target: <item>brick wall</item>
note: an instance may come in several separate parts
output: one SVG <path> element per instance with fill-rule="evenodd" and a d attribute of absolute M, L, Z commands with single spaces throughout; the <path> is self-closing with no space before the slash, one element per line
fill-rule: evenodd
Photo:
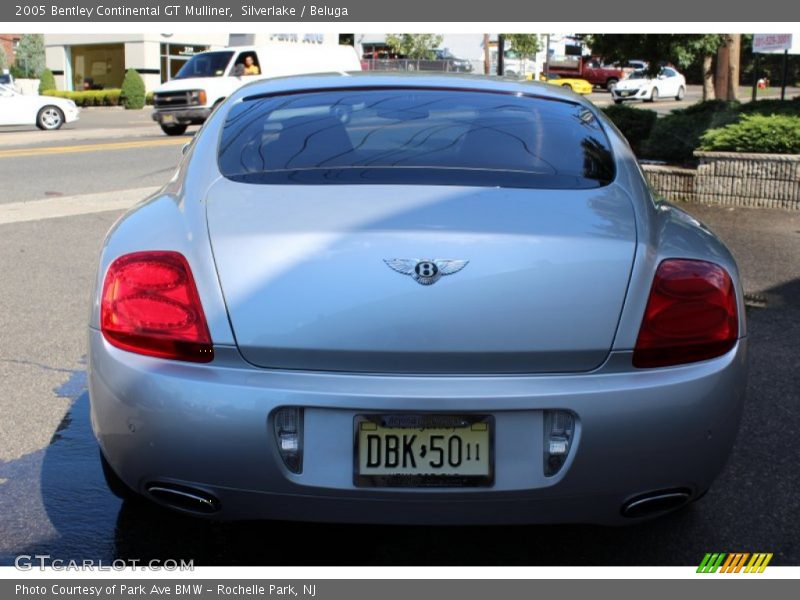
<path fill-rule="evenodd" d="M 694 155 L 701 161 L 696 170 L 656 165 L 643 165 L 643 169 L 654 191 L 669 200 L 696 201 L 705 203 L 735 206 L 780 208 L 800 210 L 800 155 L 778 155 L 723 152 L 698 152 Z"/>
<path fill-rule="evenodd" d="M 19 40 L 22 34 L 16 34 L 0 33 L 0 47 L 2 47 L 5 53 L 7 64 L 10 67 L 14 62 L 14 49 L 15 42 Z"/>

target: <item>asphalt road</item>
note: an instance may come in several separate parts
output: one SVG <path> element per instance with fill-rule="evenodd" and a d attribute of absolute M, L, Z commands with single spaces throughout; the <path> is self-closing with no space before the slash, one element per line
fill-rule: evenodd
<path fill-rule="evenodd" d="M 64 559 L 110 559 L 192 558 L 198 564 L 545 565 L 696 565 L 706 551 L 774 551 L 773 564 L 800 565 L 800 468 L 800 267 L 800 213 L 760 209 L 730 209 L 689 204 L 684 207 L 711 226 L 732 248 L 740 264 L 746 289 L 763 308 L 748 308 L 751 365 L 748 394 L 741 431 L 727 467 L 702 502 L 648 524 L 622 528 L 583 526 L 513 527 L 380 527 L 275 523 L 220 525 L 186 519 L 146 505 L 122 504 L 105 489 L 89 424 L 85 366 L 86 321 L 97 256 L 104 234 L 122 212 L 111 203 L 126 194 L 134 201 L 139 190 L 165 181 L 180 160 L 180 139 L 154 135 L 152 123 L 122 124 L 119 119 L 132 119 L 123 111 L 87 111 L 81 124 L 111 118 L 99 131 L 130 130 L 128 137 L 80 137 L 71 141 L 46 139 L 40 132 L 9 132 L 15 143 L 6 143 L 0 131 L 0 176 L 4 189 L 0 199 L 0 415 L 0 564 L 10 564 L 19 553 L 41 553 Z M 73 215 L 50 219 L 64 204 L 74 207 Z M 43 214 L 28 209 L 43 206 L 53 211 Z"/>

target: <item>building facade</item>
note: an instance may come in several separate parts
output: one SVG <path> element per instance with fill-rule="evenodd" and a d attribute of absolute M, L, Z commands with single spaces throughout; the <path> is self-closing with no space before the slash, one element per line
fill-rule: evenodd
<path fill-rule="evenodd" d="M 54 74 L 58 90 L 108 89 L 120 87 L 127 69 L 134 69 L 143 77 L 147 91 L 174 77 L 183 65 L 196 53 L 230 46 L 257 45 L 275 43 L 339 44 L 339 34 L 294 34 L 272 33 L 242 34 L 214 33 L 188 33 L 174 34 L 140 33 L 131 34 L 45 34 L 46 65 Z"/>
<path fill-rule="evenodd" d="M 58 90 L 104 89 L 120 87 L 127 69 L 135 69 L 142 77 L 147 89 L 151 90 L 175 75 L 182 65 L 196 53 L 228 45 L 229 37 L 227 33 L 209 34 L 173 34 L 140 33 L 130 34 L 45 34 L 46 65 L 54 74 Z"/>

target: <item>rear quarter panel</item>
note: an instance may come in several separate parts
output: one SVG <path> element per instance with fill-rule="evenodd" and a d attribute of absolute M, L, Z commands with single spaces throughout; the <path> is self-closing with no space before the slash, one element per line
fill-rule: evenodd
<path fill-rule="evenodd" d="M 627 141 L 610 121 L 602 117 L 617 160 L 617 182 L 630 194 L 636 216 L 637 238 L 637 248 L 627 294 L 613 348 L 615 350 L 629 350 L 634 348 L 656 269 L 663 260 L 671 258 L 683 258 L 709 261 L 722 266 L 730 274 L 736 289 L 739 319 L 739 337 L 745 337 L 746 331 L 743 292 L 737 264 L 731 252 L 713 232 L 686 211 L 659 198 L 654 195 Z"/>

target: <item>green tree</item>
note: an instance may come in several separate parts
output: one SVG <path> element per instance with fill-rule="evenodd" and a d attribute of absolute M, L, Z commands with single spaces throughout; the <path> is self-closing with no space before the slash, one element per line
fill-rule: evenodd
<path fill-rule="evenodd" d="M 386 41 L 392 51 L 405 57 L 413 59 L 430 59 L 432 56 L 432 51 L 440 45 L 444 37 L 437 34 L 392 34 L 387 36 Z"/>
<path fill-rule="evenodd" d="M 725 44 L 728 37 L 726 34 L 594 34 L 581 37 L 591 48 L 593 53 L 607 60 L 623 62 L 632 59 L 648 60 L 651 75 L 657 73 L 661 63 L 668 62 L 684 69 L 696 61 L 702 61 L 704 88 L 704 100 L 714 98 L 713 90 L 714 74 L 712 70 L 712 60 L 718 49 Z"/>
<path fill-rule="evenodd" d="M 519 55 L 522 73 L 523 77 L 526 73 L 527 60 L 533 58 L 540 49 L 540 42 L 538 34 L 504 34 L 506 42 Z"/>
<path fill-rule="evenodd" d="M 534 57 L 541 48 L 539 36 L 538 34 L 504 34 L 506 40 L 517 53 L 523 58 L 529 59 Z"/>
<path fill-rule="evenodd" d="M 124 78 L 121 89 L 121 102 L 126 109 L 142 109 L 145 105 L 146 90 L 143 79 L 137 71 L 133 69 L 128 69 Z"/>
<path fill-rule="evenodd" d="M 45 68 L 41 74 L 39 88 L 39 94 L 43 94 L 43 92 L 57 89 L 53 73 L 50 69 Z"/>
<path fill-rule="evenodd" d="M 45 50 L 43 36 L 42 34 L 23 34 L 17 47 L 15 64 L 21 77 L 30 78 L 38 77 L 45 67 Z"/>
<path fill-rule="evenodd" d="M 0 47 L 0 72 L 5 69 L 8 68 L 8 60 L 6 56 L 5 50 L 1 45 Z"/>

